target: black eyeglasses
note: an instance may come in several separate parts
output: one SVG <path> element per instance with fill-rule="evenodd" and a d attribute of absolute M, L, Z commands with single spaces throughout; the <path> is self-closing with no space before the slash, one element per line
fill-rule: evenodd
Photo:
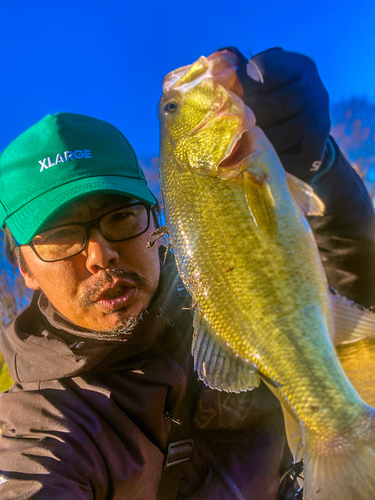
<path fill-rule="evenodd" d="M 82 252 L 86 247 L 88 242 L 91 229 L 97 229 L 99 232 L 107 241 L 114 242 L 126 241 L 141 235 L 148 230 L 150 223 L 150 215 L 151 207 L 138 202 L 109 211 L 94 220 L 90 222 L 78 222 L 56 226 L 41 233 L 35 236 L 28 245 L 41 260 L 45 262 L 55 262 L 73 257 Z"/>

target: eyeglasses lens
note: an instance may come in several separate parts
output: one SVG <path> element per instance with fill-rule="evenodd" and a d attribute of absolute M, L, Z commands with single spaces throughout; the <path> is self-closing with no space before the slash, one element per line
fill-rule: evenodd
<path fill-rule="evenodd" d="M 73 225 L 62 226 L 45 231 L 34 237 L 32 243 L 37 254 L 42 260 L 50 262 L 68 258 L 81 252 L 85 246 L 85 225 L 71 224 Z M 122 208 L 112 212 L 97 220 L 102 234 L 108 241 L 120 241 L 133 238 L 143 233 L 147 230 L 149 223 L 149 211 L 142 205 L 135 205 Z M 90 226 L 89 222 L 86 226 Z"/>
<path fill-rule="evenodd" d="M 101 220 L 100 227 L 104 235 L 111 241 L 119 241 L 137 236 L 146 230 L 148 226 L 148 216 L 146 208 L 142 205 L 135 205 L 123 208 L 109 214 Z"/>
<path fill-rule="evenodd" d="M 84 227 L 76 225 L 71 225 L 48 230 L 34 237 L 33 242 L 33 246 L 39 257 L 46 261 L 52 261 L 70 257 L 80 252 L 84 248 L 85 240 L 85 232 Z"/>

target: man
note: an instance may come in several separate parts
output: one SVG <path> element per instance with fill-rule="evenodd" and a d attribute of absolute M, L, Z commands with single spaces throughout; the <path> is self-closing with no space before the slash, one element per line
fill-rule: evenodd
<path fill-rule="evenodd" d="M 0 216 L 27 286 L 36 291 L 31 306 L 22 312 L 1 338 L 1 347 L 16 385 L 0 398 L 0 452 L 0 499 L 75 500 L 146 500 L 161 499 L 214 500 L 270 500 L 293 497 L 294 488 L 279 488 L 280 481 L 292 466 L 279 403 L 264 385 L 246 394 L 225 394 L 202 387 L 192 372 L 190 350 L 192 331 L 191 301 L 177 275 L 171 253 L 163 264 L 164 250 L 157 245 L 146 249 L 150 234 L 158 225 L 154 197 L 149 191 L 134 152 L 125 137 L 108 123 L 81 115 L 62 113 L 46 117 L 19 137 L 2 153 L 0 164 Z M 329 134 L 328 97 L 313 63 L 304 56 L 275 49 L 257 55 L 248 63 L 236 49 L 230 48 L 238 59 L 239 93 L 253 109 L 259 123 L 273 143 L 287 169 L 311 183 L 327 203 L 327 214 L 321 221 L 312 220 L 331 284 L 358 302 L 368 305 L 375 303 L 374 288 L 365 286 L 373 281 L 374 268 L 356 260 L 374 255 L 375 221 L 372 206 L 362 183 L 341 155 Z"/>

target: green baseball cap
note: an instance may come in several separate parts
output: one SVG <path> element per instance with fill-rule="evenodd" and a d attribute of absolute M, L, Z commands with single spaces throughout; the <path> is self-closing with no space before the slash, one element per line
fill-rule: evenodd
<path fill-rule="evenodd" d="M 107 122 L 87 116 L 69 113 L 58 113 L 45 117 L 14 140 L 3 152 L 0 157 L 0 224 L 2 228 L 7 226 L 19 244 L 28 244 L 47 221 L 65 206 L 78 199 L 90 194 L 103 193 L 111 193 L 120 194 L 153 205 L 157 202 L 148 188 L 144 174 L 140 167 L 132 146 L 120 131 Z"/>

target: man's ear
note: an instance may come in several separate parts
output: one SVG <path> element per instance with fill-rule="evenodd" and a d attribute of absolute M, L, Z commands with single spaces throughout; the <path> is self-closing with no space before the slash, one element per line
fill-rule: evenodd
<path fill-rule="evenodd" d="M 18 267 L 27 287 L 33 290 L 39 290 L 41 289 L 39 285 L 35 279 L 30 273 L 29 271 L 24 268 L 18 258 Z"/>

